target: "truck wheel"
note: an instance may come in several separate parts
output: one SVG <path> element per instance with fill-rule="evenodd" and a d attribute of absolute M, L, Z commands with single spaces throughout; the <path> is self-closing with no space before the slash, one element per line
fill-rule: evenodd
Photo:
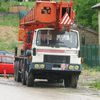
<path fill-rule="evenodd" d="M 29 88 L 30 87 L 34 86 L 34 78 L 32 73 L 31 73 L 27 76 L 26 80 L 26 84 Z"/>
<path fill-rule="evenodd" d="M 16 70 L 17 62 L 15 60 L 14 65 L 14 79 L 16 82 Z"/>
<path fill-rule="evenodd" d="M 72 75 L 71 78 L 71 82 L 70 87 L 75 88 L 77 88 L 77 84 L 79 75 Z"/>
<path fill-rule="evenodd" d="M 23 85 L 26 85 L 25 74 L 24 70 L 23 72 L 22 70 L 21 80 Z"/>
<path fill-rule="evenodd" d="M 15 69 L 15 73 L 14 78 L 15 76 L 15 81 L 20 82 L 21 82 L 21 79 L 19 71 L 19 62 L 14 63 L 16 64 Z"/>
<path fill-rule="evenodd" d="M 68 76 L 64 78 L 64 84 L 65 88 L 70 87 L 70 77 Z"/>

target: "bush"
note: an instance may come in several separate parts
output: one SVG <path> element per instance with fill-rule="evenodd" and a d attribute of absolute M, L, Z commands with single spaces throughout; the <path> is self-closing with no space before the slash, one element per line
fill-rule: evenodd
<path fill-rule="evenodd" d="M 93 87 L 100 90 L 100 81 L 96 81 L 93 83 L 89 85 Z"/>
<path fill-rule="evenodd" d="M 6 9 L 2 7 L 0 7 L 0 12 L 6 12 Z"/>

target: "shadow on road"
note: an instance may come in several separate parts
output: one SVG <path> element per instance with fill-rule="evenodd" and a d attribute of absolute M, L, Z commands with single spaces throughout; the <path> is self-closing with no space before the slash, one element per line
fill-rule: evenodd
<path fill-rule="evenodd" d="M 58 83 L 54 82 L 56 83 L 52 82 L 42 81 L 35 81 L 34 86 L 34 87 L 39 88 L 63 88 L 64 87 L 63 83 Z"/>
<path fill-rule="evenodd" d="M 63 82 L 61 83 L 53 82 L 49 82 L 46 80 L 39 80 L 37 79 L 34 83 L 34 88 L 64 88 L 64 86 Z M 15 86 L 19 87 L 23 87 L 24 85 L 23 86 L 21 82 L 15 82 L 13 77 L 9 78 L 6 78 L 0 77 L 0 84 L 4 85 Z"/>

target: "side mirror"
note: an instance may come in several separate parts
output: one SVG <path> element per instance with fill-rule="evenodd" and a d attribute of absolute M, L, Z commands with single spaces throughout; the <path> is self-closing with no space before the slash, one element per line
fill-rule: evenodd
<path fill-rule="evenodd" d="M 81 53 L 79 49 L 78 56 L 79 57 L 81 57 Z"/>
<path fill-rule="evenodd" d="M 36 48 L 33 48 L 33 56 L 36 56 Z"/>

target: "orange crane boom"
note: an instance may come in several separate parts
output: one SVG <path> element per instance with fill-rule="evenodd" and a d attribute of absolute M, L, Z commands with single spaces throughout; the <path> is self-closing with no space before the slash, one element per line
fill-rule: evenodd
<path fill-rule="evenodd" d="M 60 31 L 61 30 L 65 27 L 69 32 L 70 28 L 70 27 L 74 21 L 75 15 L 75 13 L 73 9 L 73 4 L 72 0 L 71 0 L 68 2 L 63 1 L 61 0 L 60 2 L 52 1 L 48 1 L 50 0 L 44 1 L 45 0 L 41 1 L 36 1 L 36 5 L 29 11 L 27 13 L 22 19 L 21 17 L 19 28 L 19 36 L 18 40 L 20 41 L 24 41 L 24 48 L 31 47 L 31 44 L 28 44 L 28 46 L 25 42 L 27 38 L 27 34 L 24 34 L 31 30 L 32 31 L 33 31 L 38 28 L 42 28 L 47 27 L 54 28 Z"/>

